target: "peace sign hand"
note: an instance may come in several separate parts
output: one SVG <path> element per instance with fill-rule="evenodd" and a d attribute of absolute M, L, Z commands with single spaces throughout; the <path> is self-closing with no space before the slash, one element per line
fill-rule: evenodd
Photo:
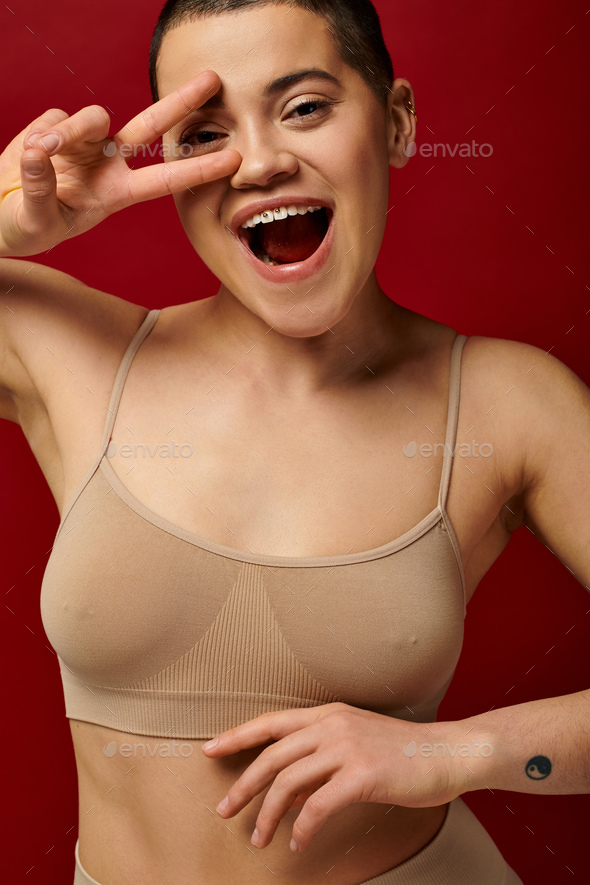
<path fill-rule="evenodd" d="M 179 192 L 233 174 L 242 162 L 238 151 L 228 149 L 176 163 L 158 163 L 132 172 L 120 148 L 122 144 L 129 145 L 128 153 L 151 143 L 181 121 L 193 109 L 201 106 L 219 90 L 221 82 L 216 72 L 206 70 L 133 118 L 116 135 L 109 139 L 110 116 L 103 107 L 95 105 L 84 108 L 70 117 L 63 110 L 50 109 L 15 137 L 0 156 L 0 256 L 22 256 L 38 254 L 55 246 L 66 238 L 80 235 L 98 224 L 110 215 L 136 203 Z"/>

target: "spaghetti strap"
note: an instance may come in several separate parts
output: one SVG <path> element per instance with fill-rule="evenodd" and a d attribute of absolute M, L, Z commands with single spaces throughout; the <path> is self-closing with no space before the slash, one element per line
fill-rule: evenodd
<path fill-rule="evenodd" d="M 152 329 L 160 313 L 160 309 L 153 309 L 148 312 L 129 344 L 119 365 L 107 410 L 107 415 L 100 448 L 84 478 L 80 482 L 63 514 L 54 539 L 54 545 L 70 511 L 81 493 L 96 471 L 104 455 L 109 443 L 126 378 L 133 359 L 142 343 Z"/>
<path fill-rule="evenodd" d="M 467 336 L 463 335 L 457 335 L 451 353 L 450 379 L 446 437 L 443 458 L 443 465 L 438 500 L 438 505 L 441 515 L 443 528 L 447 533 L 454 551 L 459 572 L 462 589 L 463 607 L 463 618 L 467 614 L 466 580 L 459 543 L 452 524 L 446 510 L 446 506 L 453 464 L 455 459 L 461 382 L 461 363 L 463 351 Z"/>
<path fill-rule="evenodd" d="M 455 453 L 460 399 L 461 369 L 462 355 L 467 336 L 463 335 L 457 335 L 452 348 L 450 366 L 450 378 L 446 436 L 443 457 L 443 465 L 439 490 L 438 505 L 444 515 L 446 513 L 446 505 Z"/>
<path fill-rule="evenodd" d="M 107 407 L 107 415 L 97 463 L 101 460 L 108 446 L 112 432 L 127 376 L 132 362 L 139 348 L 155 324 L 160 312 L 159 308 L 149 311 L 129 344 L 119 366 L 112 391 L 110 401 Z"/>

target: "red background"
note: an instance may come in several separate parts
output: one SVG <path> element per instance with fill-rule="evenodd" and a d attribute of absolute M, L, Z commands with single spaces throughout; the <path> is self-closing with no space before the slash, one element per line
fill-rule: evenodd
<path fill-rule="evenodd" d="M 461 332 L 525 341 L 551 351 L 589 383 L 587 348 L 590 322 L 589 271 L 584 225 L 587 199 L 588 83 L 586 66 L 590 23 L 586 0 L 515 0 L 391 3 L 377 2 L 397 73 L 415 84 L 421 143 L 490 143 L 495 151 L 490 159 L 414 158 L 406 170 L 393 173 L 389 227 L 379 263 L 380 282 L 392 298 Z M 3 421 L 0 447 L 3 494 L 2 593 L 6 604 L 1 613 L 4 729 L 3 880 L 51 883 L 71 882 L 77 815 L 74 757 L 64 709 L 56 657 L 48 650 L 39 615 L 39 584 L 58 523 L 57 508 L 19 427 Z M 588 643 L 590 623 L 588 591 L 525 529 L 521 529 L 481 584 L 468 611 L 464 652 L 454 682 L 440 710 L 441 718 L 459 718 L 497 707 L 582 690 L 589 685 Z M 1 146 L 49 106 L 73 112 L 97 102 L 112 109 L 113 133 L 150 102 L 147 74 L 147 45 L 162 1 L 81 3 L 76 0 L 14 0 L 0 9 L 3 103 Z M 195 256 L 181 228 L 171 197 L 128 209 L 85 235 L 36 258 L 114 294 L 153 309 L 215 294 L 215 281 Z M 582 879 L 587 865 L 588 796 L 549 796 L 483 791 L 465 797 L 525 883 L 559 883 Z"/>

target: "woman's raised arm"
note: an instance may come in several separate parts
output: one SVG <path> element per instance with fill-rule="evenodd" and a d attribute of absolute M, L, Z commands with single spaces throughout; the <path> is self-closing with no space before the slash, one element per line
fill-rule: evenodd
<path fill-rule="evenodd" d="M 24 267 L 9 258 L 37 255 L 92 228 L 110 215 L 136 203 L 168 195 L 234 174 L 242 161 L 237 150 L 221 150 L 207 156 L 185 159 L 180 163 L 159 163 L 132 171 L 125 157 L 153 142 L 193 110 L 209 100 L 220 89 L 221 81 L 215 72 L 206 70 L 134 117 L 113 137 L 109 138 L 110 119 L 106 110 L 98 105 L 86 107 L 71 116 L 61 109 L 49 109 L 15 137 L 0 156 L 0 285 L 4 293 L 18 293 L 20 306 L 27 305 L 27 315 L 47 320 L 47 309 L 40 304 L 49 298 L 55 309 L 53 322 L 59 326 L 71 312 L 72 305 L 86 288 L 83 283 L 57 270 L 41 265 Z M 25 324 L 10 322 L 13 316 L 9 304 L 0 316 L 0 417 L 19 423 L 19 401 L 36 392 L 31 377 L 29 333 Z M 90 325 L 97 326 L 94 315 Z"/>

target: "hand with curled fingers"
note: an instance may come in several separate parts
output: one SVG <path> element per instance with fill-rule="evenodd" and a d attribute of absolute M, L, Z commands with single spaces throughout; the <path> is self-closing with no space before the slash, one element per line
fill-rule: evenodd
<path fill-rule="evenodd" d="M 150 144 L 182 120 L 192 110 L 201 106 L 219 90 L 222 82 L 214 71 L 205 71 L 136 116 L 113 137 L 109 138 L 110 116 L 103 107 L 95 105 L 84 108 L 72 116 L 59 109 L 50 109 L 15 137 L 0 156 L 0 256 L 26 256 L 50 249 L 68 237 L 77 236 L 95 226 L 110 215 L 136 203 L 160 197 L 231 175 L 239 168 L 241 157 L 237 151 L 227 149 L 205 156 L 185 159 L 177 163 L 158 163 L 132 172 L 120 148 L 124 143 L 131 151 Z"/>
<path fill-rule="evenodd" d="M 216 745 L 211 741 L 203 745 L 202 751 L 213 760 L 247 748 L 256 747 L 270 742 L 235 782 L 216 809 L 223 818 L 230 818 L 239 812 L 256 796 L 270 785 L 258 814 L 252 843 L 262 849 L 271 842 L 280 821 L 290 809 L 301 807 L 301 811 L 293 825 L 291 850 L 304 850 L 331 815 L 355 803 L 367 802 L 412 807 L 430 807 L 447 803 L 463 792 L 456 770 L 443 755 L 435 759 L 404 753 L 404 747 L 431 740 L 438 723 L 412 723 L 341 703 L 332 703 L 315 707 L 266 713 L 218 736 Z"/>

